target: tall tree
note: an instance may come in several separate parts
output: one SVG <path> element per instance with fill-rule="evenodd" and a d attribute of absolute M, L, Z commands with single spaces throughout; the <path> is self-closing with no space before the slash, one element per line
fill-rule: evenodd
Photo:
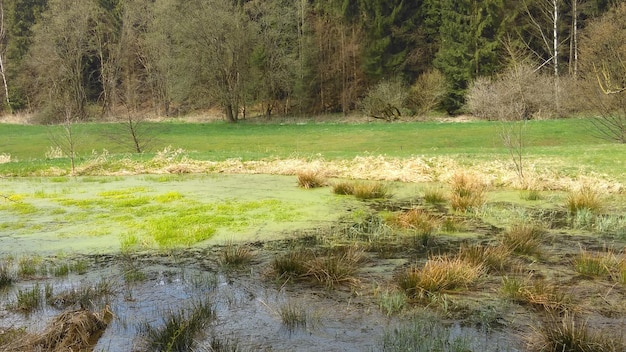
<path fill-rule="evenodd" d="M 93 0 L 50 0 L 49 7 L 35 26 L 33 30 L 33 44 L 30 49 L 31 64 L 37 78 L 39 103 L 50 108 L 49 112 L 55 115 L 50 118 L 57 118 L 61 115 L 69 115 L 76 116 L 81 118 L 85 116 L 85 106 L 88 98 L 98 97 L 97 57 L 93 30 L 94 18 L 97 8 Z"/>
<path fill-rule="evenodd" d="M 170 12 L 162 14 L 170 18 L 169 24 L 173 43 L 172 50 L 175 63 L 173 67 L 177 72 L 172 77 L 175 81 L 177 91 L 182 99 L 207 97 L 222 108 L 228 122 L 238 122 L 240 108 L 244 105 L 246 86 L 249 82 L 249 61 L 253 47 L 256 31 L 253 27 L 253 23 L 246 18 L 241 8 L 236 6 L 229 0 L 180 0 L 174 4 Z"/>
<path fill-rule="evenodd" d="M 445 0 L 446 1 L 435 2 L 440 16 L 440 45 L 434 64 L 446 77 L 449 85 L 447 97 L 444 101 L 444 106 L 448 112 L 455 113 L 459 111 L 465 102 L 465 95 L 470 82 L 476 77 L 494 75 L 500 68 L 501 63 L 499 53 L 505 26 L 507 22 L 504 13 L 504 3 L 500 0 L 492 0 L 479 2 L 475 0 L 465 0 L 461 1 Z"/>

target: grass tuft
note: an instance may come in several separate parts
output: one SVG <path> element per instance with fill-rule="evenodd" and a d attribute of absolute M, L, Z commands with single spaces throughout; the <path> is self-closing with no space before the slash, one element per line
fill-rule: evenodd
<path fill-rule="evenodd" d="M 220 251 L 220 262 L 223 266 L 235 268 L 236 267 L 241 267 L 250 263 L 254 255 L 254 254 L 248 245 L 237 245 L 233 243 L 229 243 Z"/>
<path fill-rule="evenodd" d="M 13 273 L 11 272 L 9 264 L 5 262 L 0 262 L 0 290 L 4 290 L 2 289 L 9 287 L 14 283 L 16 279 Z"/>
<path fill-rule="evenodd" d="M 460 248 L 458 256 L 462 259 L 476 265 L 481 265 L 491 272 L 503 272 L 509 265 L 510 257 L 511 253 L 510 249 L 503 245 L 495 246 L 487 246 L 463 244 Z"/>
<path fill-rule="evenodd" d="M 326 179 L 318 173 L 314 171 L 302 171 L 297 174 L 298 182 L 298 186 L 302 188 L 309 189 L 323 187 L 327 185 Z"/>
<path fill-rule="evenodd" d="M 184 308 L 179 311 L 171 311 L 163 315 L 163 322 L 161 326 L 152 326 L 146 322 L 140 328 L 141 335 L 143 336 L 146 349 L 150 351 L 166 351 L 170 352 L 179 351 L 187 351 L 194 350 L 197 335 L 203 331 L 207 323 L 215 317 L 215 313 L 213 309 L 212 304 L 205 300 L 194 304 L 189 308 Z"/>
<path fill-rule="evenodd" d="M 388 187 L 384 183 L 378 182 L 358 182 L 353 185 L 353 194 L 356 198 L 361 199 L 373 199 L 386 198 L 389 193 Z"/>
<path fill-rule="evenodd" d="M 280 305 L 278 312 L 281 318 L 282 323 L 286 327 L 289 332 L 294 331 L 299 328 L 306 328 L 309 315 L 304 307 L 300 305 L 290 302 Z"/>
<path fill-rule="evenodd" d="M 441 256 L 441 257 L 430 258 L 422 268 L 413 267 L 405 271 L 398 279 L 399 285 L 409 297 L 418 298 L 424 298 L 434 294 L 461 288 L 465 288 L 474 283 L 483 273 L 483 266 L 479 264 L 478 265 L 456 257 Z"/>
<path fill-rule="evenodd" d="M 447 199 L 443 190 L 441 187 L 429 187 L 431 188 L 427 188 L 424 192 L 424 199 L 426 203 L 431 204 L 438 204 L 445 203 Z"/>
<path fill-rule="evenodd" d="M 625 346 L 623 342 L 599 332 L 590 330 L 585 321 L 566 311 L 562 316 L 554 314 L 550 314 L 546 320 L 538 326 L 533 327 L 533 333 L 526 338 L 528 351 L 563 352 L 561 351 L 576 352 L 611 352 L 624 351 Z"/>
<path fill-rule="evenodd" d="M 602 201 L 599 192 L 590 186 L 588 185 L 584 185 L 578 189 L 574 191 L 570 192 L 566 200 L 566 206 L 570 213 L 575 214 L 580 211 L 584 209 L 592 213 L 596 213 L 601 210 L 603 202 Z"/>
<path fill-rule="evenodd" d="M 439 225 L 437 219 L 428 212 L 422 209 L 411 209 L 411 210 L 398 214 L 396 217 L 391 219 L 393 223 L 402 228 L 409 229 L 416 232 L 421 235 L 430 235 L 434 233 Z"/>
<path fill-rule="evenodd" d="M 541 254 L 541 245 L 545 231 L 541 226 L 529 223 L 519 223 L 513 225 L 510 229 L 506 231 L 502 237 L 502 244 L 511 251 L 517 254 L 528 255 L 532 256 Z"/>
<path fill-rule="evenodd" d="M 547 283 L 541 279 L 535 280 L 531 277 L 523 279 L 516 277 L 504 277 L 501 284 L 500 292 L 503 296 L 517 303 L 527 305 L 545 310 L 556 311 L 565 311 L 570 301 L 569 297 L 561 292 L 554 286 Z"/>
<path fill-rule="evenodd" d="M 486 200 L 486 186 L 475 176 L 463 173 L 458 173 L 453 176 L 451 182 L 452 194 L 450 198 L 450 205 L 453 210 L 466 212 L 472 210 L 477 210 L 485 204 Z"/>
<path fill-rule="evenodd" d="M 598 277 L 607 275 L 611 272 L 613 268 L 617 267 L 617 259 L 611 252 L 601 253 L 588 252 L 588 251 L 582 249 L 580 254 L 574 258 L 573 263 L 575 269 L 579 274 Z"/>
<path fill-rule="evenodd" d="M 353 195 L 354 193 L 354 186 L 351 182 L 347 182 L 343 181 L 342 182 L 338 182 L 333 184 L 332 188 L 332 192 L 335 194 L 342 195 Z"/>

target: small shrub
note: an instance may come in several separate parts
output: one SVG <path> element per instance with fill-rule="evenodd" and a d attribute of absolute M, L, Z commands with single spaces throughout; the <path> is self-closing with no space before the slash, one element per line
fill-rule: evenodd
<path fill-rule="evenodd" d="M 392 121 L 398 118 L 402 115 L 401 111 L 405 108 L 409 94 L 400 79 L 389 81 L 382 81 L 377 85 L 369 90 L 366 94 L 361 103 L 362 110 L 367 116 Z"/>
<path fill-rule="evenodd" d="M 511 251 L 518 254 L 529 255 L 539 255 L 541 252 L 540 248 L 543 238 L 544 232 L 543 228 L 534 224 L 524 223 L 520 223 L 512 226 L 509 230 L 505 232 L 502 238 L 502 243 Z"/>
<path fill-rule="evenodd" d="M 323 187 L 326 185 L 326 181 L 324 177 L 322 177 L 319 173 L 312 171 L 306 171 L 297 173 L 298 182 L 298 186 L 302 188 L 309 189 Z"/>
<path fill-rule="evenodd" d="M 456 289 L 466 287 L 475 282 L 483 274 L 483 267 L 458 258 L 445 257 L 440 257 L 430 258 L 422 268 L 413 267 L 404 272 L 398 279 L 399 285 L 406 293 L 408 296 L 419 298 L 427 297 L 433 294 Z"/>
<path fill-rule="evenodd" d="M 333 184 L 332 190 L 334 194 L 343 195 L 352 195 L 354 192 L 354 187 L 352 183 L 348 182 L 340 182 Z"/>
<path fill-rule="evenodd" d="M 527 339 L 527 346 L 529 351 L 562 352 L 560 351 L 583 352 L 612 352 L 623 351 L 626 346 L 620 341 L 611 336 L 605 335 L 599 332 L 590 330 L 585 321 L 567 312 L 561 316 L 552 314 L 538 326 L 533 328 L 533 333 Z"/>
<path fill-rule="evenodd" d="M 353 194 L 356 198 L 361 199 L 370 199 L 385 198 L 388 194 L 388 190 L 387 186 L 382 183 L 378 182 L 361 182 L 353 184 Z"/>
<path fill-rule="evenodd" d="M 452 193 L 450 200 L 451 207 L 455 210 L 462 211 L 477 210 L 485 204 L 486 200 L 486 186 L 474 176 L 461 173 L 456 173 L 451 180 Z"/>
<path fill-rule="evenodd" d="M 510 249 L 502 245 L 498 246 L 492 246 L 470 245 L 461 245 L 458 256 L 462 259 L 476 265 L 482 265 L 489 271 L 501 272 L 507 268 L 511 253 Z"/>
<path fill-rule="evenodd" d="M 425 114 L 434 110 L 439 105 L 440 105 L 447 91 L 447 85 L 446 80 L 442 73 L 436 69 L 432 69 L 418 76 L 410 91 L 409 102 L 411 107 L 419 114 Z"/>
<path fill-rule="evenodd" d="M 571 192 L 568 196 L 566 202 L 566 206 L 570 213 L 575 214 L 579 211 L 585 209 L 593 213 L 597 213 L 602 207 L 602 201 L 599 193 L 592 187 L 587 185 L 583 185 L 583 186 L 576 190 Z"/>

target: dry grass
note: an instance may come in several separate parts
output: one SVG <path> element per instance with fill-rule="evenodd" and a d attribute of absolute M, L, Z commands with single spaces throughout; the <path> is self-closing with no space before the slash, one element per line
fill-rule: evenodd
<path fill-rule="evenodd" d="M 472 174 L 462 173 L 456 173 L 451 180 L 451 185 L 452 193 L 450 199 L 450 205 L 454 210 L 461 211 L 465 211 L 476 210 L 482 207 L 486 201 L 486 185 L 476 176 Z"/>
<path fill-rule="evenodd" d="M 574 259 L 572 262 L 576 271 L 582 275 L 595 276 L 605 276 L 617 270 L 619 266 L 616 256 L 611 252 L 598 253 L 596 252 L 590 252 L 583 249 Z"/>
<path fill-rule="evenodd" d="M 229 243 L 220 251 L 220 262 L 223 266 L 232 267 L 240 267 L 248 264 L 253 260 L 254 254 L 249 245 Z"/>
<path fill-rule="evenodd" d="M 106 328 L 114 316 L 107 305 L 102 311 L 94 312 L 87 310 L 66 311 L 52 319 L 43 332 L 39 334 L 26 335 L 24 338 L 13 342 L 10 346 L 10 351 L 37 351 L 41 350 L 50 351 L 85 351 L 93 349 L 99 337 Z"/>
<path fill-rule="evenodd" d="M 577 189 L 570 192 L 566 200 L 566 206 L 570 213 L 575 214 L 579 211 L 585 209 L 592 213 L 596 213 L 600 211 L 602 207 L 603 202 L 598 191 L 592 187 L 588 185 L 583 185 Z"/>
<path fill-rule="evenodd" d="M 303 171 L 297 173 L 298 185 L 299 187 L 307 189 L 317 188 L 326 186 L 327 182 L 325 178 L 315 171 Z"/>
<path fill-rule="evenodd" d="M 351 195 L 354 193 L 353 184 L 350 182 L 341 181 L 343 182 L 338 182 L 332 185 L 332 191 L 334 194 L 343 195 Z"/>
<path fill-rule="evenodd" d="M 517 254 L 530 255 L 541 255 L 541 246 L 545 232 L 545 231 L 541 226 L 530 223 L 519 223 L 513 225 L 510 229 L 506 231 L 502 237 L 502 244 L 511 251 Z"/>
<path fill-rule="evenodd" d="M 464 244 L 460 248 L 458 255 L 460 258 L 476 265 L 481 265 L 491 272 L 503 272 L 509 265 L 511 253 L 511 250 L 505 246 L 501 245 L 495 246 L 488 246 Z"/>
<path fill-rule="evenodd" d="M 408 296 L 416 298 L 424 298 L 434 294 L 461 288 L 466 288 L 475 282 L 483 274 L 484 270 L 482 265 L 472 263 L 457 257 L 452 258 L 445 256 L 430 258 L 422 268 L 413 267 L 404 272 L 398 279 L 399 286 L 405 291 Z"/>
<path fill-rule="evenodd" d="M 502 281 L 502 285 L 499 292 L 505 297 L 517 303 L 527 305 L 544 310 L 553 311 L 566 311 L 571 300 L 568 296 L 559 291 L 557 287 L 548 283 L 541 279 L 534 280 L 531 276 L 523 279 L 516 277 L 504 277 Z"/>
<path fill-rule="evenodd" d="M 606 335 L 598 331 L 593 331 L 589 329 L 586 322 L 578 317 L 566 311 L 562 316 L 554 314 L 549 314 L 548 318 L 541 324 L 533 327 L 533 333 L 526 338 L 527 346 L 527 351 L 556 352 L 560 352 L 564 351 L 573 352 L 614 352 L 623 351 L 626 347 L 623 341 L 617 340 L 615 337 Z"/>
<path fill-rule="evenodd" d="M 384 198 L 388 196 L 389 191 L 387 187 L 384 183 L 378 182 L 359 182 L 354 184 L 352 193 L 356 198 L 363 199 L 373 199 Z"/>
<path fill-rule="evenodd" d="M 441 187 L 429 187 L 431 188 L 427 188 L 424 192 L 424 199 L 426 203 L 433 204 L 438 204 L 445 203 L 446 199 L 445 193 Z"/>
<path fill-rule="evenodd" d="M 398 214 L 390 218 L 390 221 L 397 226 L 404 229 L 409 229 L 416 232 L 421 235 L 430 235 L 434 233 L 438 227 L 438 219 L 424 209 L 415 208 Z"/>

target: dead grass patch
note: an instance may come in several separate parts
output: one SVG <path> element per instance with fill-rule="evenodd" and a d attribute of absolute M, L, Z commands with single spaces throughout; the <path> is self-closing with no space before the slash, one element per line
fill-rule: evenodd
<path fill-rule="evenodd" d="M 434 233 L 438 227 L 438 219 L 427 211 L 423 209 L 415 208 L 395 215 L 390 218 L 390 221 L 397 226 L 404 229 L 409 229 L 416 232 L 421 235 L 430 235 Z"/>
<path fill-rule="evenodd" d="M 502 244 L 508 248 L 511 251 L 517 254 L 536 256 L 541 254 L 541 246 L 545 232 L 542 226 L 536 224 L 523 222 L 515 224 L 508 230 L 506 231 L 502 237 Z"/>
<path fill-rule="evenodd" d="M 598 191 L 592 187 L 588 185 L 583 185 L 577 189 L 570 192 L 566 200 L 566 206 L 570 213 L 575 214 L 580 211 L 584 209 L 592 213 L 596 213 L 601 210 L 603 202 Z"/>
<path fill-rule="evenodd" d="M 316 171 L 302 171 L 297 173 L 298 185 L 299 187 L 307 189 L 317 188 L 326 186 L 327 182 L 325 178 Z"/>
<path fill-rule="evenodd" d="M 425 298 L 438 293 L 462 288 L 466 288 L 472 284 L 483 274 L 484 270 L 482 265 L 477 265 L 457 257 L 440 256 L 429 259 L 422 268 L 414 266 L 405 271 L 397 280 L 399 285 L 406 293 L 409 297 L 418 298 Z"/>
<path fill-rule="evenodd" d="M 548 283 L 542 279 L 534 279 L 530 276 L 526 278 L 512 277 L 504 277 L 501 284 L 500 292 L 503 296 L 519 304 L 527 305 L 544 310 L 559 312 L 566 311 L 570 303 L 570 298 L 565 294 L 559 291 L 557 287 Z"/>
<path fill-rule="evenodd" d="M 485 204 L 486 200 L 486 185 L 476 176 L 472 174 L 462 173 L 455 173 L 451 180 L 451 185 L 452 193 L 450 197 L 450 205 L 454 210 L 463 211 L 477 210 Z"/>
<path fill-rule="evenodd" d="M 459 250 L 458 257 L 476 265 L 482 265 L 487 271 L 494 272 L 502 272 L 508 267 L 511 259 L 511 250 L 507 247 L 503 245 L 493 246 L 474 245 L 468 244 L 463 244 Z"/>

